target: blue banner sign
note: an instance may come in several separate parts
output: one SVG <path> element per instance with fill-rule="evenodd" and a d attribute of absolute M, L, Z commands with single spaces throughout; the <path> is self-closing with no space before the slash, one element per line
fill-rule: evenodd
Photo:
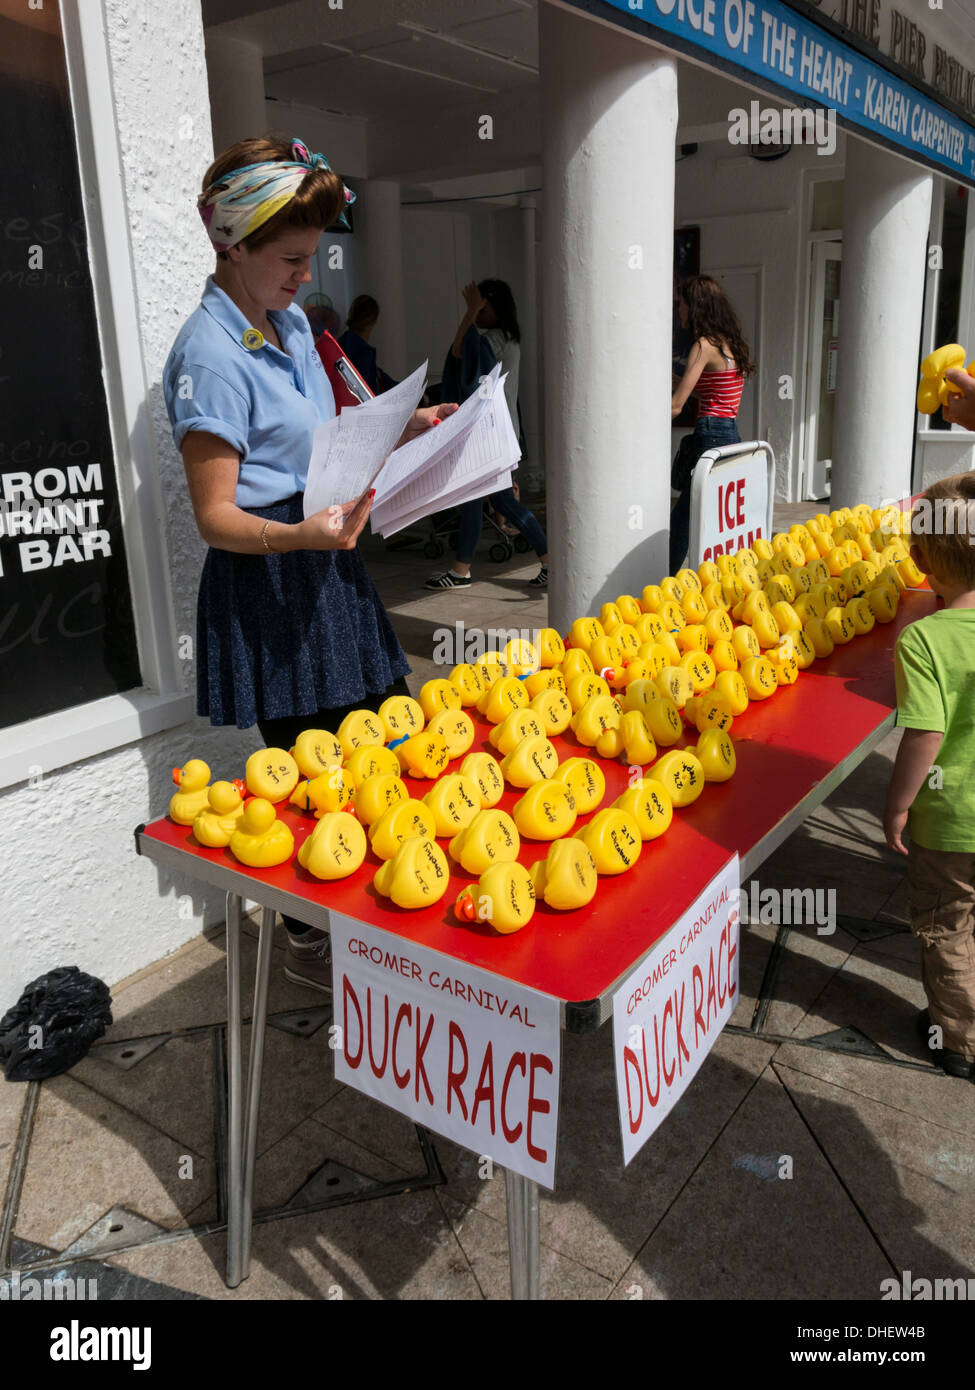
<path fill-rule="evenodd" d="M 761 84 L 803 99 L 804 103 L 834 110 L 841 121 L 877 137 L 889 145 L 963 181 L 975 184 L 975 129 L 913 87 L 777 0 L 568 0 L 573 7 L 610 20 L 609 10 L 627 15 L 627 28 L 651 31 L 647 34 L 667 47 L 667 37 L 678 40 L 678 47 L 696 56 L 710 53 L 726 71 L 751 74 Z"/>

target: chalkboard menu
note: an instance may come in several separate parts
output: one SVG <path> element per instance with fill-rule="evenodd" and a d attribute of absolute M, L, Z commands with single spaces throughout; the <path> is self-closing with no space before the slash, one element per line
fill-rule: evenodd
<path fill-rule="evenodd" d="M 0 183 L 0 728 L 142 685 L 97 328 L 64 51 L 56 2 L 38 8 L 0 2 L 0 128 L 4 133 L 4 165 Z"/>

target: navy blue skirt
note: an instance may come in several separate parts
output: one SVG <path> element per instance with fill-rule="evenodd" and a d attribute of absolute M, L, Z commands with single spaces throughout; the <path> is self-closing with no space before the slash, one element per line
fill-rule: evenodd
<path fill-rule="evenodd" d="M 250 728 L 260 720 L 301 716 L 358 702 L 366 696 L 381 693 L 411 669 L 358 551 L 295 551 L 285 554 L 241 554 L 210 548 L 203 567 L 198 602 L 197 712 L 214 724 Z M 301 493 L 284 501 L 246 511 L 263 519 L 292 524 L 303 520 Z"/>

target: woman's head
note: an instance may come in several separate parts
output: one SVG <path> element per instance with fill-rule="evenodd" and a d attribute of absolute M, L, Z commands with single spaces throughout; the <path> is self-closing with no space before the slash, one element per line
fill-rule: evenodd
<path fill-rule="evenodd" d="M 736 314 L 721 285 L 710 276 L 698 275 L 689 277 L 681 285 L 681 317 L 695 340 L 703 338 L 720 347 L 724 343 L 737 368 L 745 377 L 755 370 Z"/>
<path fill-rule="evenodd" d="M 510 287 L 506 282 L 496 279 L 486 279 L 478 283 L 478 290 L 485 302 L 476 320 L 478 327 L 485 329 L 496 327 L 500 328 L 508 338 L 516 342 L 520 342 L 520 333 L 514 300 Z"/>
<path fill-rule="evenodd" d="M 379 307 L 377 302 L 371 295 L 364 294 L 356 296 L 349 308 L 347 319 L 347 329 L 355 333 L 360 334 L 364 331 L 368 332 L 378 322 L 379 312 Z"/>
<path fill-rule="evenodd" d="M 218 283 L 233 283 L 266 309 L 282 309 L 292 302 L 299 286 L 311 280 L 309 265 L 324 229 L 336 221 L 346 205 L 346 193 L 341 178 L 289 137 L 272 133 L 233 144 L 214 161 L 204 177 L 199 209 L 219 258 Z M 273 166 L 282 165 L 279 179 Z"/>

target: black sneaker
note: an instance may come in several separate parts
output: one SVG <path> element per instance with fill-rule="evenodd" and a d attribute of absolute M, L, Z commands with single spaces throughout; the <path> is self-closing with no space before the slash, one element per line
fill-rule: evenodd
<path fill-rule="evenodd" d="M 961 1054 L 931 1047 L 930 1030 L 932 1026 L 929 1010 L 924 1008 L 917 1016 L 916 1026 L 919 1039 L 929 1051 L 933 1062 L 949 1075 L 964 1079 L 975 1079 L 975 1065 Z"/>
<path fill-rule="evenodd" d="M 548 581 L 548 565 L 542 565 L 537 575 L 528 581 L 528 586 L 539 589 L 547 589 Z"/>
<path fill-rule="evenodd" d="M 463 588 L 471 587 L 472 582 L 470 575 L 464 576 L 458 575 L 451 571 L 447 571 L 437 575 L 431 576 L 425 583 L 424 588 L 432 590 Z"/>

